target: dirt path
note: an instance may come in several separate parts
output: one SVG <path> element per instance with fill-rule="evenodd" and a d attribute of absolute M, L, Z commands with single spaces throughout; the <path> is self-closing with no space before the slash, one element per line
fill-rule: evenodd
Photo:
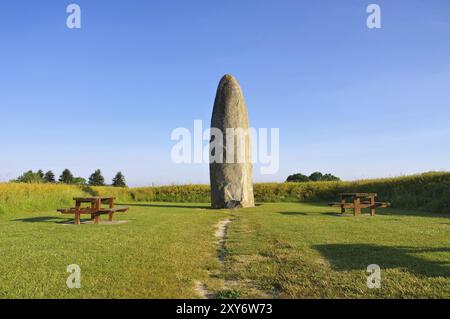
<path fill-rule="evenodd" d="M 231 220 L 227 219 L 218 223 L 216 226 L 217 229 L 215 233 L 215 237 L 218 238 L 219 243 L 220 247 L 219 260 L 221 262 L 221 266 L 223 264 L 225 256 L 225 245 L 228 227 L 229 223 L 231 223 Z"/>
<path fill-rule="evenodd" d="M 226 252 L 225 247 L 228 226 L 233 220 L 227 219 L 216 224 L 216 230 L 214 234 L 215 238 L 217 238 L 217 242 L 219 246 L 219 251 L 218 258 L 222 269 L 224 261 Z M 214 298 L 214 294 L 208 291 L 207 286 L 199 281 L 195 281 L 195 289 L 197 293 L 201 298 L 206 299 L 210 299 Z"/>

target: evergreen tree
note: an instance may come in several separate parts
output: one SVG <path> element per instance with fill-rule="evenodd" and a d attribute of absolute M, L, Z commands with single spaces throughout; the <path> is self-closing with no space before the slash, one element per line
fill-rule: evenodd
<path fill-rule="evenodd" d="M 117 187 L 127 187 L 124 175 L 123 176 L 122 172 L 118 172 L 114 178 L 113 177 L 113 181 L 112 186 Z"/>
<path fill-rule="evenodd" d="M 104 178 L 101 173 L 101 171 L 102 170 L 98 169 L 89 177 L 89 185 L 92 186 L 104 186 Z"/>
<path fill-rule="evenodd" d="M 46 172 L 44 176 L 44 181 L 47 183 L 54 183 L 56 182 L 54 173 L 50 170 L 51 171 Z"/>
<path fill-rule="evenodd" d="M 74 178 L 74 177 L 69 169 L 65 169 L 62 173 L 59 179 L 59 182 L 66 184 L 73 184 Z"/>

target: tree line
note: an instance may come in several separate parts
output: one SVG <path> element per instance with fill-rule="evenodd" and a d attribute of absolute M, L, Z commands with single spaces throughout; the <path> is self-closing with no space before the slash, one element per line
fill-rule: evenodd
<path fill-rule="evenodd" d="M 88 180 L 82 177 L 75 177 L 69 169 L 65 169 L 59 177 L 58 181 L 57 181 L 54 173 L 50 170 L 45 173 L 41 170 L 34 172 L 31 170 L 24 173 L 16 179 L 10 182 L 23 183 L 58 183 L 72 185 L 106 186 L 105 179 L 102 174 L 100 169 L 98 169 L 93 173 L 90 176 Z M 127 187 L 125 178 L 122 172 L 118 172 L 113 179 L 111 186 L 118 187 Z"/>
<path fill-rule="evenodd" d="M 288 176 L 286 182 L 309 182 L 328 181 L 338 181 L 342 180 L 340 178 L 328 173 L 329 174 L 323 174 L 320 172 L 315 172 L 308 176 L 300 173 L 299 173 Z"/>

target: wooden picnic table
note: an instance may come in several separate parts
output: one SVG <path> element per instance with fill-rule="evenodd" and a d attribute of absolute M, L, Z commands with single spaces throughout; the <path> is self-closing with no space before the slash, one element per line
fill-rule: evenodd
<path fill-rule="evenodd" d="M 67 209 L 58 209 L 59 212 L 63 214 L 75 214 L 75 224 L 79 225 L 81 222 L 81 214 L 91 214 L 91 220 L 93 220 L 95 224 L 98 224 L 100 220 L 100 216 L 103 214 L 109 214 L 109 221 L 113 221 L 113 217 L 114 213 L 119 212 L 124 212 L 128 211 L 128 207 L 115 208 L 115 197 L 103 197 L 97 196 L 93 197 L 76 197 L 72 199 L 75 201 L 75 207 Z M 85 208 L 81 207 L 83 203 L 89 203 L 90 207 Z M 109 208 L 102 208 L 102 204 L 106 204 Z"/>
<path fill-rule="evenodd" d="M 360 216 L 363 208 L 369 208 L 371 216 L 376 216 L 376 208 L 383 208 L 390 207 L 390 203 L 376 201 L 378 195 L 375 193 L 339 193 L 340 202 L 334 203 L 330 203 L 329 206 L 340 207 L 341 209 L 341 213 L 345 213 L 347 208 L 353 209 L 355 216 Z"/>

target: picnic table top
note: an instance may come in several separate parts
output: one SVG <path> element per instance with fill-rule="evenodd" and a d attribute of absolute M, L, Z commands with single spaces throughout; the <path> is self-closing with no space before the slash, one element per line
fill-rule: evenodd
<path fill-rule="evenodd" d="M 345 197 L 366 197 L 377 196 L 377 194 L 375 193 L 341 193 L 338 195 Z"/>
<path fill-rule="evenodd" d="M 92 197 L 77 197 L 73 198 L 73 200 L 78 201 L 85 201 L 87 202 L 99 200 L 108 200 L 115 199 L 115 197 L 107 197 L 96 196 Z"/>

